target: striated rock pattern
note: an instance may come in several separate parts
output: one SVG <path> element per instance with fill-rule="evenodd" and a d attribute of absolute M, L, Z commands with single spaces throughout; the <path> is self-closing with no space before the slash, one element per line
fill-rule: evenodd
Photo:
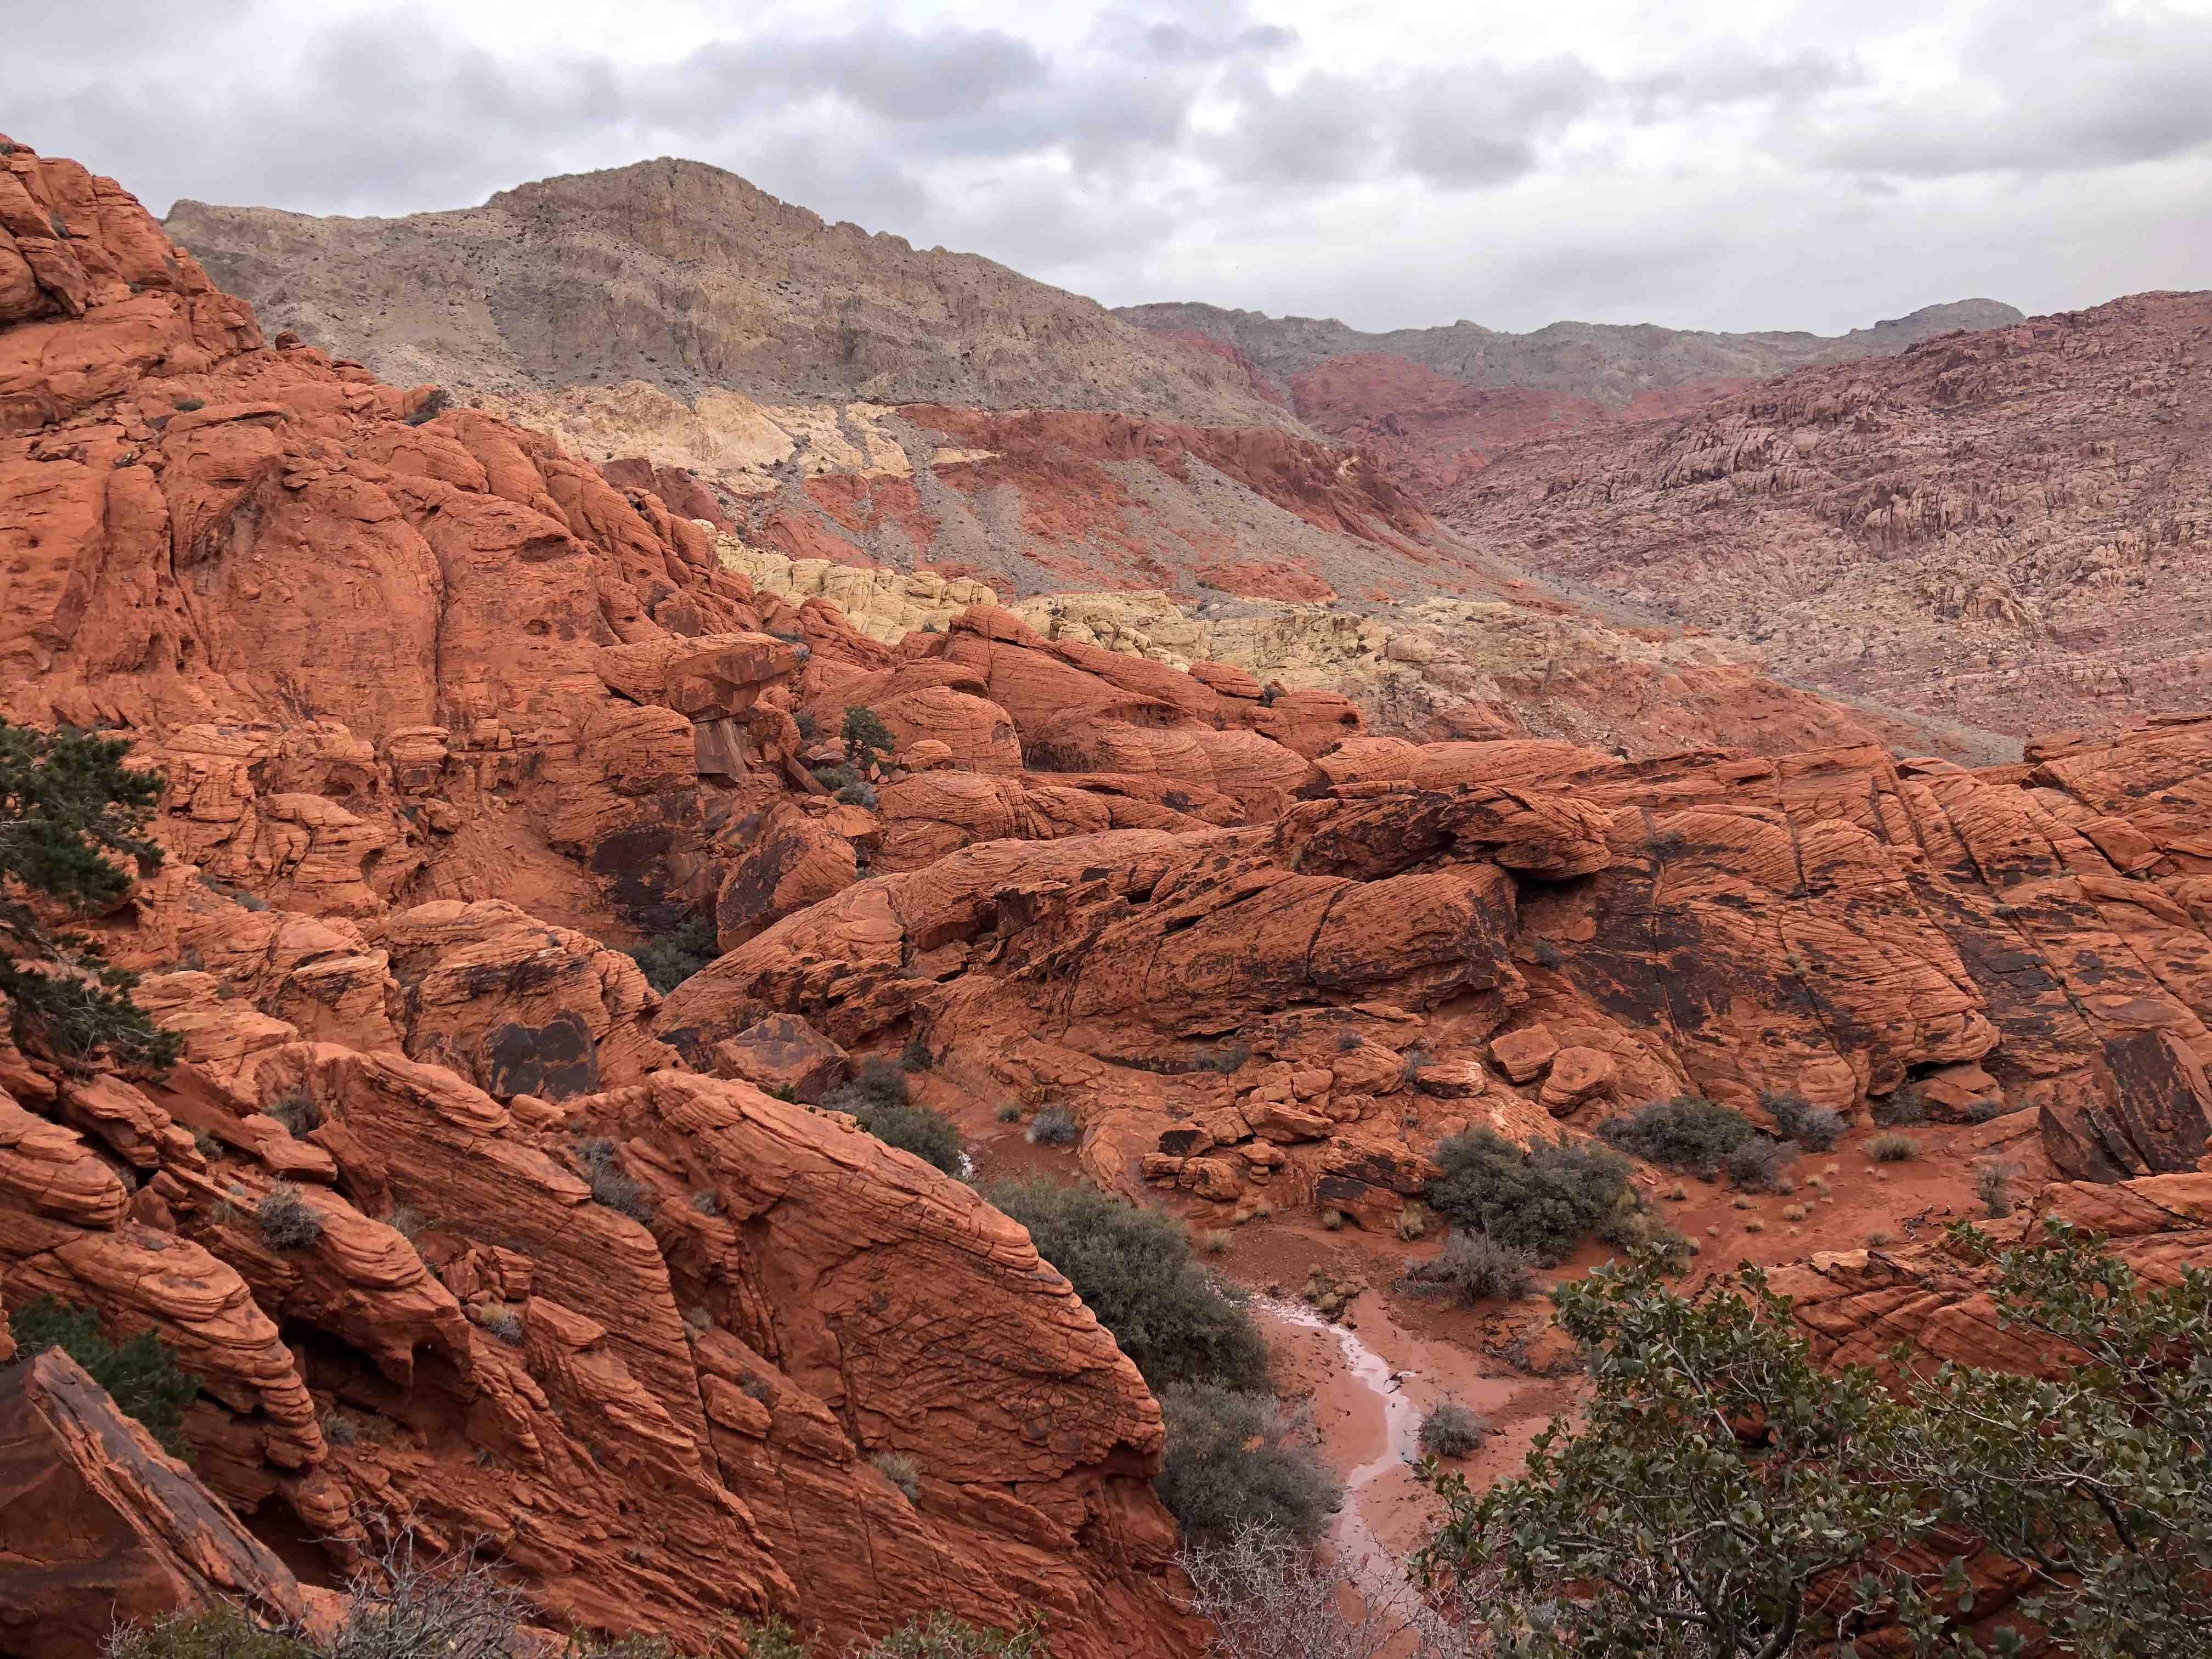
<path fill-rule="evenodd" d="M 2094 308 L 1923 343 L 1895 356 L 1803 372 L 1722 398 L 1680 417 L 1533 441 L 1447 493 L 1443 512 L 1452 525 L 1531 568 L 1603 586 L 1680 618 L 1788 649 L 1799 682 L 2021 734 L 2068 726 L 2108 729 L 2154 711 L 2203 707 L 2212 678 L 2200 643 L 2209 596 L 2201 574 L 2212 517 L 2212 294 L 2142 294 Z"/>
<path fill-rule="evenodd" d="M 273 1620 L 296 1620 L 305 1609 L 292 1571 L 258 1541 L 138 1425 L 118 1412 L 102 1389 L 65 1353 L 50 1351 L 0 1373 L 0 1644 L 23 1659 L 75 1659 L 100 1650 L 115 1622 L 155 1618 L 179 1610 L 232 1603 Z"/>
<path fill-rule="evenodd" d="M 1087 1170 L 1109 1185 L 1169 1182 L 1225 1205 L 1320 1201 L 1372 1219 L 1395 1214 L 1437 1139 L 1488 1112 L 1501 1127 L 1585 1126 L 1621 1104 L 1692 1091 L 1755 1112 L 1763 1092 L 1788 1090 L 1850 1115 L 1905 1085 L 2037 1114 L 2042 1151 L 2062 1174 L 2097 1182 L 2195 1168 L 2212 1133 L 2204 878 L 2212 725 L 2191 721 L 1983 772 L 1848 747 L 1771 760 L 1712 753 L 1631 763 L 1562 744 L 1342 742 L 1314 763 L 1327 781 L 1266 826 L 1091 833 L 1038 842 L 931 841 L 931 863 L 862 882 L 753 939 L 678 988 L 660 1014 L 662 1036 L 687 1050 L 728 1038 L 769 1011 L 800 1015 L 852 1048 L 913 1030 L 979 1069 L 979 1088 L 1076 1107 Z"/>

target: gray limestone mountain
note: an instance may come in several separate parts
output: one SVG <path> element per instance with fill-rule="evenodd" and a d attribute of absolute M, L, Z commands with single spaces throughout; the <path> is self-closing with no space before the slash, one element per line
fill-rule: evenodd
<path fill-rule="evenodd" d="M 1604 325 L 1564 321 L 1524 334 L 1498 331 L 1464 319 L 1447 325 L 1367 333 L 1333 319 L 1279 317 L 1195 302 L 1164 302 L 1116 308 L 1122 320 L 1170 336 L 1200 336 L 1233 347 L 1261 371 L 1286 382 L 1337 356 L 1383 355 L 1399 357 L 1468 385 L 1486 388 L 1522 387 L 1563 392 L 1617 409 L 1642 393 L 1704 382 L 1770 377 L 1804 366 L 1893 354 L 1941 333 L 2002 326 L 2021 320 L 2023 313 L 1998 301 L 1972 299 L 1931 306 L 1837 337 L 1786 331 L 1731 333 L 1672 329 L 1652 325 Z"/>
<path fill-rule="evenodd" d="M 198 255 L 222 287 L 250 301 L 270 332 L 287 329 L 394 380 L 501 394 L 637 380 L 680 399 L 717 389 L 775 404 L 836 400 L 1115 410 L 1217 424 L 1291 425 L 1285 410 L 1256 396 L 1221 358 L 1124 324 L 1100 306 L 974 255 L 915 248 L 901 238 L 825 221 L 714 166 L 664 158 L 615 169 L 547 179 L 498 193 L 479 207 L 389 218 L 339 218 L 180 200 L 164 228 Z"/>

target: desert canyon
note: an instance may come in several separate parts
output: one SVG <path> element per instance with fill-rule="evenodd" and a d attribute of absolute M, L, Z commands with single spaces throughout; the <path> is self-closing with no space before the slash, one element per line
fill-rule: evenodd
<path fill-rule="evenodd" d="M 88 1309 L 118 1340 L 151 1333 L 195 1379 L 173 1455 L 55 1348 L 0 1370 L 0 1655 L 76 1659 L 125 1621 L 233 1603 L 271 1621 L 329 1620 L 396 1527 L 431 1555 L 487 1553 L 540 1630 L 735 1655 L 771 1620 L 840 1652 L 935 1613 L 1039 1637 L 1057 1659 L 1194 1659 L 1208 1647 L 1163 1490 L 1164 1389 L 994 1194 L 1006 1181 L 1079 1185 L 1172 1219 L 1250 1304 L 1347 1493 L 1332 1536 L 1402 1553 L 1430 1518 L 1410 1440 L 1422 1413 L 1456 1401 L 1490 1419 L 1466 1477 L 1503 1480 L 1585 1384 L 1540 1286 L 1585 1277 L 1627 1243 L 1585 1237 L 1524 1295 L 1451 1305 L 1408 1274 L 1447 1243 L 1433 1196 L 1461 1137 L 1602 1148 L 1609 1120 L 1692 1097 L 1790 1146 L 1777 1101 L 1835 1116 L 1795 1189 L 1700 1182 L 1633 1158 L 1629 1194 L 1713 1269 L 1766 1267 L 1818 1362 L 2046 1366 L 1946 1224 L 2030 1241 L 2053 1218 L 2095 1230 L 2150 1284 L 2212 1261 L 2212 293 L 2142 293 L 2057 317 L 1966 299 L 1838 336 L 1469 325 L 1382 334 L 1187 302 L 1108 309 L 988 262 L 827 222 L 704 164 L 665 160 L 519 186 L 474 209 L 370 221 L 182 202 L 161 222 L 98 167 L 0 139 L 0 716 L 10 727 L 128 739 L 130 765 L 160 774 L 159 863 L 82 927 L 179 1053 L 167 1067 L 60 1052 L 0 1020 L 0 1303 Z M 957 1133 L 953 1170 L 869 1133 L 849 1085 L 896 1073 L 898 1095 Z"/>

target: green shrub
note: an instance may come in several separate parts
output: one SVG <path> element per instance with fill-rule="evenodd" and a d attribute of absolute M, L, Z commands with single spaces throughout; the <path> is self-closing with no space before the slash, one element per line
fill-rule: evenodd
<path fill-rule="evenodd" d="M 1723 1168 L 1729 1155 L 1757 1132 L 1741 1113 L 1698 1097 L 1683 1096 L 1647 1103 L 1629 1115 L 1610 1118 L 1599 1127 L 1599 1133 L 1611 1145 L 1648 1161 L 1711 1178 Z"/>
<path fill-rule="evenodd" d="M 201 1378 L 181 1369 L 178 1351 L 149 1330 L 116 1343 L 104 1334 L 98 1315 L 91 1309 L 64 1305 L 42 1295 L 17 1310 L 9 1320 L 21 1360 L 56 1347 L 68 1354 L 112 1397 L 119 1410 L 139 1421 L 168 1455 L 189 1463 L 195 1455 L 181 1431 L 183 1409 L 198 1395 Z"/>
<path fill-rule="evenodd" d="M 914 1155 L 945 1173 L 957 1177 L 966 1172 L 963 1141 L 957 1128 L 940 1111 L 922 1103 L 876 1107 L 854 1115 L 861 1128 L 887 1145 Z"/>
<path fill-rule="evenodd" d="M 852 1659 L 1044 1659 L 1048 1651 L 1039 1626 L 1029 1624 L 1011 1632 L 976 1627 L 942 1610 L 909 1622 L 866 1648 L 856 1650 Z"/>
<path fill-rule="evenodd" d="M 1832 1150 L 1849 1125 L 1843 1115 L 1829 1109 L 1819 1107 L 1796 1093 L 1784 1092 L 1764 1094 L 1761 1103 L 1771 1115 L 1782 1136 L 1810 1151 L 1821 1152 Z"/>
<path fill-rule="evenodd" d="M 1876 1163 L 1889 1164 L 1907 1161 L 1917 1157 L 1917 1145 L 1911 1137 L 1901 1133 L 1891 1133 L 1875 1136 L 1866 1143 L 1866 1152 Z"/>
<path fill-rule="evenodd" d="M 1439 1458 L 1464 1458 L 1480 1449 L 1493 1431 L 1488 1419 L 1452 1401 L 1434 1406 L 1423 1419 L 1418 1433 L 1419 1444 L 1425 1454 Z"/>
<path fill-rule="evenodd" d="M 811 745 L 819 740 L 819 721 L 811 712 L 801 709 L 793 717 L 801 741 Z"/>
<path fill-rule="evenodd" d="M 847 788 L 864 786 L 866 781 L 857 768 L 848 763 L 837 762 L 811 768 L 811 775 L 825 792 L 836 796 Z"/>
<path fill-rule="evenodd" d="M 665 994 L 714 961 L 720 954 L 715 928 L 711 920 L 696 915 L 688 916 L 673 928 L 628 951 L 654 990 Z"/>
<path fill-rule="evenodd" d="M 319 1106 L 311 1097 L 295 1093 L 286 1097 L 266 1109 L 266 1115 L 284 1126 L 288 1132 L 296 1137 L 303 1137 L 321 1125 L 324 1118 Z"/>
<path fill-rule="evenodd" d="M 858 705 L 847 707 L 841 734 L 845 743 L 848 759 L 857 765 L 879 764 L 896 750 L 896 738 L 886 724 L 870 709 Z"/>
<path fill-rule="evenodd" d="M 404 418 L 410 426 L 423 425 L 434 419 L 452 405 L 450 392 L 441 387 L 433 389 L 416 409 Z"/>
<path fill-rule="evenodd" d="M 877 805 L 878 799 L 877 791 L 872 784 L 864 781 L 856 781 L 842 786 L 836 793 L 836 798 L 840 803 L 872 811 Z"/>
<path fill-rule="evenodd" d="M 1819 1364 L 1789 1302 L 1751 1268 L 1685 1297 L 1662 1285 L 1646 1261 L 1561 1288 L 1558 1323 L 1589 1355 L 1593 1389 L 1536 1442 L 1520 1475 L 1480 1492 L 1449 1471 L 1436 1478 L 1444 1516 L 1413 1565 L 1419 1577 L 1485 1585 L 1471 1646 L 1537 1659 L 1599 1655 L 1737 1656 L 1828 1653 L 1838 1636 L 1871 1636 L 1885 1652 L 1925 1655 L 2063 1653 L 2083 1659 L 2203 1654 L 2212 1622 L 2212 1470 L 2204 1425 L 2212 1389 L 2212 1272 L 2185 1268 L 2178 1283 L 2147 1283 L 2097 1237 L 2053 1225 L 2034 1244 L 2005 1248 L 1962 1223 L 1948 1231 L 1947 1254 L 1993 1267 L 1994 1322 L 2015 1332 L 2023 1353 L 2055 1361 L 2027 1376 L 1952 1363 L 1921 1374 Z"/>
<path fill-rule="evenodd" d="M 204 400 L 197 397 L 185 396 L 173 399 L 173 409 L 178 412 L 191 412 L 204 409 L 206 405 Z"/>
<path fill-rule="evenodd" d="M 1269 1394 L 1205 1385 L 1172 1384 L 1158 1392 L 1168 1433 L 1156 1491 L 1188 1536 L 1199 1540 L 1218 1538 L 1244 1522 L 1273 1526 L 1309 1541 L 1319 1537 L 1342 1498 L 1342 1488 L 1317 1455 L 1314 1431 L 1304 1414 L 1288 1412 Z"/>
<path fill-rule="evenodd" d="M 129 742 L 68 730 L 47 733 L 0 720 L 0 997 L 11 1006 L 15 1041 L 75 1069 L 104 1054 L 116 1066 L 164 1072 L 180 1053 L 181 1038 L 158 1028 L 129 998 L 138 975 L 107 964 L 89 937 L 57 928 L 51 919 L 100 915 L 118 908 L 139 876 L 160 868 L 163 852 L 147 830 L 165 786 L 160 775 L 125 765 Z"/>
<path fill-rule="evenodd" d="M 1030 1180 L 999 1184 L 986 1194 L 994 1205 L 1027 1228 L 1041 1255 L 1064 1276 L 1155 1389 L 1177 1382 L 1258 1390 L 1267 1386 L 1270 1370 L 1267 1347 L 1239 1289 L 1212 1277 L 1195 1261 L 1186 1231 L 1176 1220 L 1088 1187 Z"/>
<path fill-rule="evenodd" d="M 1455 1231 L 1437 1255 L 1426 1261 L 1409 1264 L 1401 1281 L 1407 1289 L 1418 1292 L 1449 1293 L 1464 1306 L 1491 1299 L 1515 1300 L 1527 1295 L 1534 1282 L 1534 1259 L 1527 1250 L 1503 1244 L 1486 1234 Z"/>
<path fill-rule="evenodd" d="M 1614 1227 L 1620 1215 L 1635 1208 L 1626 1162 L 1601 1150 L 1542 1143 L 1526 1152 L 1492 1131 L 1475 1128 L 1448 1139 L 1436 1154 L 1443 1172 L 1425 1191 L 1428 1205 L 1463 1228 L 1486 1234 L 1498 1243 L 1528 1251 L 1547 1266 L 1563 1261 L 1583 1237 Z"/>
<path fill-rule="evenodd" d="M 1792 1143 L 1755 1134 L 1730 1152 L 1724 1167 L 1732 1183 L 1742 1191 L 1779 1192 L 1786 1186 L 1788 1168 L 1797 1156 L 1797 1147 Z"/>

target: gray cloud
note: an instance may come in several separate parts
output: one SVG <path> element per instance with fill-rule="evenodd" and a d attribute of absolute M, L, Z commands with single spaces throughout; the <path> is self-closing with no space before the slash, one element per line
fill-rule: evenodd
<path fill-rule="evenodd" d="M 724 166 L 823 215 L 981 253 L 1113 301 L 1187 296 L 1397 325 L 1465 315 L 1525 327 L 1556 317 L 1840 328 L 1977 290 L 2026 305 L 2085 302 L 2127 288 L 2210 281 L 2202 155 L 2212 136 L 2212 17 L 2135 0 L 1792 0 L 1758 30 L 1727 0 L 1687 0 L 1650 18 L 1624 6 L 1601 44 L 1535 8 L 1472 20 L 1459 0 L 1418 0 L 1358 20 L 1319 0 L 1076 0 L 1062 15 L 1006 10 L 983 27 L 955 0 L 757 0 L 744 28 L 686 40 L 645 0 L 627 33 L 580 0 L 547 0 L 544 22 L 494 32 L 472 10 L 396 12 L 339 0 L 324 21 L 278 0 L 121 1 L 107 7 L 44 7 L 9 26 L 9 132 L 120 177 L 159 211 L 177 194 L 321 211 L 396 212 L 466 204 L 524 179 L 675 153 Z M 2100 241 L 2052 237 L 2053 213 L 2100 225 Z"/>

